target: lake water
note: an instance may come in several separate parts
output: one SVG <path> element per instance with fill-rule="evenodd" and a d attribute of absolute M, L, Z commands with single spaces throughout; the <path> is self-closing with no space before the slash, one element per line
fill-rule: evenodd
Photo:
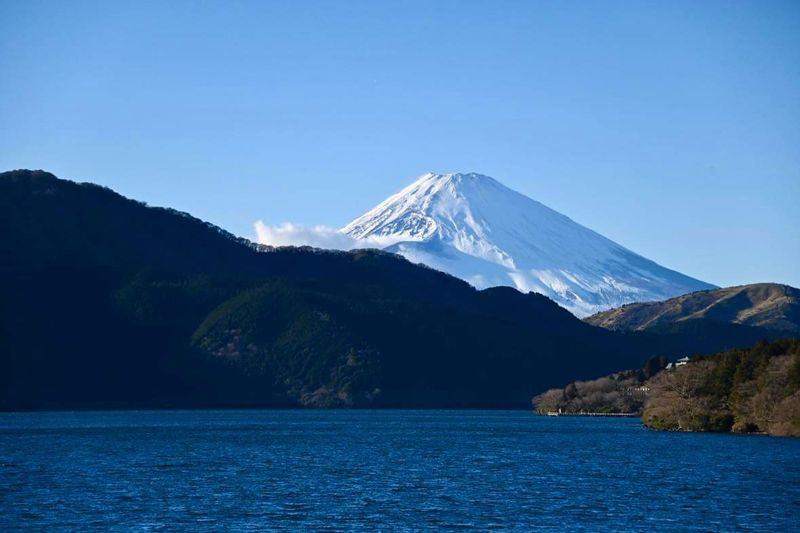
<path fill-rule="evenodd" d="M 149 411 L 141 412 L 0 413 L 0 530 L 268 531 L 273 530 L 373 530 L 664 531 L 787 531 L 800 529 L 800 440 L 711 434 L 677 434 L 646 431 L 636 419 L 541 417 L 519 411 Z"/>

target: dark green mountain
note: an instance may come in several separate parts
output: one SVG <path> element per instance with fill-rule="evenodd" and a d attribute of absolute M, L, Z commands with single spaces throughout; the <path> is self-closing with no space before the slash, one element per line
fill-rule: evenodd
<path fill-rule="evenodd" d="M 753 327 L 702 338 L 689 331 L 662 335 L 614 333 L 582 322 L 545 297 L 505 288 L 478 291 L 460 280 L 380 251 L 331 252 L 304 248 L 262 248 L 188 215 L 169 209 L 147 207 L 100 186 L 64 181 L 40 170 L 0 173 L 0 408 L 306 406 L 525 407 L 532 395 L 554 385 L 632 367 L 654 354 L 673 356 L 698 347 L 708 351 L 748 344 L 764 334 Z"/>

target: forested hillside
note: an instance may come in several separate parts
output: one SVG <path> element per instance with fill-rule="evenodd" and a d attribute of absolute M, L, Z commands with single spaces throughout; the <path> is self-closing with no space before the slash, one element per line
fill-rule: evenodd
<path fill-rule="evenodd" d="M 641 369 L 627 370 L 591 380 L 575 381 L 562 388 L 552 388 L 533 398 L 532 403 L 535 411 L 541 415 L 558 414 L 568 415 L 579 414 L 617 414 L 640 415 L 643 409 L 650 390 L 648 380 L 664 369 L 668 365 L 667 357 L 662 356 L 649 359 Z"/>
<path fill-rule="evenodd" d="M 533 398 L 534 409 L 540 414 L 579 414 L 596 413 L 641 415 L 645 425 L 657 429 L 684 431 L 704 431 L 754 433 L 800 436 L 800 339 L 782 339 L 770 343 L 763 341 L 748 348 L 729 350 L 710 356 L 698 356 L 676 365 L 661 357 L 650 358 L 642 369 L 624 371 L 596 379 L 573 382 L 562 388 L 551 389 Z"/>
<path fill-rule="evenodd" d="M 747 349 L 730 350 L 710 357 L 699 358 L 672 371 L 663 372 L 650 381 L 651 391 L 643 413 L 644 425 L 659 429 L 701 431 L 761 432 L 776 435 L 800 436 L 800 339 L 788 339 L 769 343 L 763 342 Z"/>
<path fill-rule="evenodd" d="M 311 249 L 259 247 L 189 215 L 169 209 L 152 208 L 96 185 L 71 183 L 39 170 L 0 173 L 0 408 L 255 406 L 311 406 L 524 407 L 534 393 L 561 383 L 629 368 L 652 355 L 677 356 L 694 347 L 707 351 L 747 344 L 765 333 L 749 327 L 719 336 L 682 331 L 659 336 L 614 333 L 582 322 L 544 296 L 500 288 L 477 291 L 463 281 L 380 251 L 331 252 Z"/>

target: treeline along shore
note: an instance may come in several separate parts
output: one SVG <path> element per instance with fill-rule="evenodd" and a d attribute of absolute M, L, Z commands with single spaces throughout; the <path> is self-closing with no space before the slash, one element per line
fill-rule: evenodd
<path fill-rule="evenodd" d="M 749 348 L 728 350 L 709 356 L 699 356 L 667 364 L 663 358 L 651 358 L 642 369 L 626 371 L 593 380 L 573 382 L 561 389 L 551 389 L 535 397 L 532 403 L 539 414 L 579 414 L 583 413 L 640 414 L 644 425 L 654 429 L 680 431 L 705 431 L 767 434 L 778 436 L 800 436 L 800 339 L 783 339 L 772 342 L 762 341 Z"/>

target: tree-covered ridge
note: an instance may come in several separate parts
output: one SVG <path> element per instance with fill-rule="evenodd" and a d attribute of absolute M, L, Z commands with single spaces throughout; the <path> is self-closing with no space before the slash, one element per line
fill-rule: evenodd
<path fill-rule="evenodd" d="M 299 248 L 258 248 L 190 215 L 129 200 L 105 188 L 62 180 L 42 171 L 15 171 L 0 175 L 0 397 L 0 408 L 193 405 L 424 406 L 521 406 L 532 393 L 553 379 L 564 380 L 577 368 L 579 374 L 607 371 L 635 357 L 639 347 L 615 335 L 586 325 L 543 296 L 504 289 L 477 291 L 465 282 L 390 254 L 373 250 L 338 252 Z M 574 365 L 555 364 L 565 359 Z"/>
<path fill-rule="evenodd" d="M 730 350 L 708 357 L 701 357 L 671 371 L 661 373 L 650 382 L 651 392 L 643 413 L 643 421 L 647 426 L 659 429 L 702 431 L 758 432 L 771 434 L 800 436 L 800 339 L 785 339 L 770 343 L 761 342 L 751 348 Z"/>
<path fill-rule="evenodd" d="M 0 408 L 255 406 L 524 407 L 532 395 L 555 385 L 628 368 L 652 355 L 677 356 L 689 350 L 706 352 L 748 344 L 763 336 L 762 330 L 742 326 L 726 331 L 687 328 L 657 335 L 616 333 L 585 324 L 544 296 L 501 287 L 479 291 L 460 280 L 389 253 L 372 250 L 338 252 L 301 248 L 262 248 L 184 213 L 145 205 L 98 186 L 70 182 L 40 171 L 17 171 L 0 174 Z"/>
<path fill-rule="evenodd" d="M 664 357 L 652 357 L 642 369 L 621 372 L 593 380 L 572 382 L 563 388 L 551 389 L 533 398 L 534 409 L 540 414 L 640 414 L 646 426 L 657 429 L 684 431 L 705 431 L 755 433 L 800 437 L 800 339 L 781 339 L 773 342 L 762 341 L 749 348 L 727 350 L 711 356 L 699 356 L 668 364 Z"/>

